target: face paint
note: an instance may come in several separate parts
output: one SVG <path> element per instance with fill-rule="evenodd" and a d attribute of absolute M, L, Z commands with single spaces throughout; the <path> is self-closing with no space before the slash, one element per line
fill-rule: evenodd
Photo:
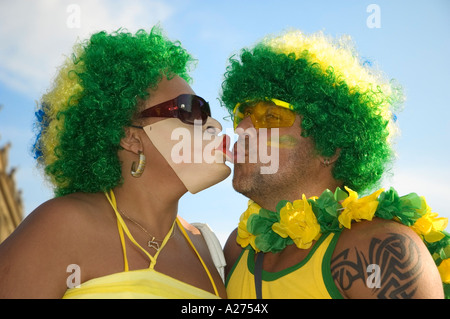
<path fill-rule="evenodd" d="M 194 194 L 215 184 L 225 179 L 231 173 L 231 169 L 224 163 L 224 157 L 222 144 L 224 137 L 217 136 L 217 131 L 222 129 L 220 123 L 209 117 L 206 123 L 202 126 L 182 123 L 179 119 L 173 118 L 166 119 L 150 125 L 145 126 L 144 130 L 151 141 L 171 167 L 190 193 Z M 205 129 L 211 127 L 214 129 Z"/>
<path fill-rule="evenodd" d="M 275 143 L 271 142 L 271 140 L 268 140 L 267 145 L 279 148 L 294 148 L 298 143 L 299 142 L 298 139 L 293 136 L 288 134 L 286 134 L 279 136 L 278 143 L 278 145 L 275 141 Z"/>

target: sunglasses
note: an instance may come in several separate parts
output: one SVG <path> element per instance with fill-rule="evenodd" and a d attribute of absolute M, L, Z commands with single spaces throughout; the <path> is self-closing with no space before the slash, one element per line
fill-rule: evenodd
<path fill-rule="evenodd" d="M 193 125 L 195 120 L 201 121 L 203 126 L 206 122 L 207 118 L 211 116 L 211 113 L 209 105 L 204 99 L 198 96 L 190 94 L 182 94 L 175 98 L 161 103 L 146 109 L 139 114 L 138 118 L 156 117 L 175 118 L 179 119 L 184 123 Z M 141 128 L 143 127 L 132 125 L 134 127 Z"/>
<path fill-rule="evenodd" d="M 234 119 L 234 130 L 242 120 L 248 117 L 250 117 L 253 124 L 256 129 L 263 128 L 273 128 L 288 127 L 292 126 L 295 121 L 295 116 L 296 114 L 293 110 L 293 105 L 283 101 L 275 99 L 266 99 L 268 100 L 251 101 L 247 101 L 243 103 L 238 103 L 233 111 Z"/>

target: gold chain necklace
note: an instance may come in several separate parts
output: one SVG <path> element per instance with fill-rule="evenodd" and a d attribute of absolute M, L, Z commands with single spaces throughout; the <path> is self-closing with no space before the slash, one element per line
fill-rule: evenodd
<path fill-rule="evenodd" d="M 133 219 L 127 215 L 122 211 L 119 210 L 120 213 L 126 218 L 135 224 L 150 237 L 153 238 L 147 242 L 147 246 L 154 249 L 158 252 L 160 249 L 160 244 L 157 242 L 163 242 L 163 240 L 160 240 L 156 239 L 156 237 L 152 235 L 141 225 Z M 173 237 L 174 233 L 173 231 L 171 235 L 169 238 L 169 239 Z"/>

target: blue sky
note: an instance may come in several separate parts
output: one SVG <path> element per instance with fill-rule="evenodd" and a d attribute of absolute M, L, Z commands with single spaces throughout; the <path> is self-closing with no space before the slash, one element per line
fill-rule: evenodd
<path fill-rule="evenodd" d="M 394 78 L 403 86 L 407 97 L 404 110 L 397 114 L 401 132 L 396 145 L 398 156 L 392 174 L 383 182 L 387 187 L 394 186 L 401 195 L 414 191 L 426 197 L 429 205 L 442 216 L 450 217 L 449 209 L 445 202 L 450 190 L 450 79 L 450 1 L 444 0 L 411 1 L 343 0 L 339 1 L 263 0 L 168 0 L 162 1 L 78 0 L 0 0 L 0 106 L 0 146 L 11 143 L 9 167 L 16 167 L 16 183 L 22 194 L 26 214 L 53 196 L 51 189 L 35 166 L 30 150 L 33 140 L 33 119 L 36 102 L 49 86 L 52 77 L 77 38 L 84 39 L 94 32 L 102 30 L 111 31 L 123 27 L 133 31 L 142 28 L 148 30 L 158 22 L 170 38 L 180 40 L 183 45 L 199 62 L 192 74 L 194 90 L 210 102 L 213 116 L 220 121 L 224 129 L 231 127 L 231 123 L 223 119 L 227 115 L 217 100 L 228 58 L 243 47 L 250 46 L 266 35 L 293 28 L 309 33 L 321 30 L 333 36 L 346 34 L 353 37 L 360 55 L 375 62 L 389 77 Z M 180 215 L 189 221 L 208 222 L 223 243 L 236 226 L 240 215 L 246 209 L 247 199 L 233 190 L 230 177 L 223 182 L 196 195 L 187 194 L 180 202 Z M 379 27 L 369 28 L 367 21 L 374 12 L 367 8 L 374 3 L 379 10 Z"/>

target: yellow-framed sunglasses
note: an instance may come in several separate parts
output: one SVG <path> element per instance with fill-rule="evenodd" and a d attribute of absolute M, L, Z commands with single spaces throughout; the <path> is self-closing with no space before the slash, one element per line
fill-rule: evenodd
<path fill-rule="evenodd" d="M 242 120 L 249 116 L 253 124 L 256 129 L 263 128 L 273 128 L 288 127 L 292 126 L 295 121 L 295 116 L 296 114 L 293 110 L 294 108 L 292 104 L 276 99 L 265 99 L 267 100 L 246 101 L 242 103 L 237 103 L 233 111 L 234 121 L 234 130 Z"/>

